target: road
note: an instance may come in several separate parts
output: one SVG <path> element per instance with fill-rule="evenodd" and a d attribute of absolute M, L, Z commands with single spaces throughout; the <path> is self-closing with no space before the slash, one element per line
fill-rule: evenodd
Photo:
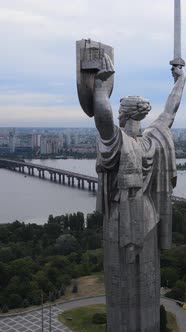
<path fill-rule="evenodd" d="M 0 316 L 0 332 L 42 332 L 49 331 L 49 308 L 45 307 L 43 311 L 43 320 L 44 322 L 42 330 L 42 313 L 41 308 L 20 314 L 16 315 Z M 105 299 L 104 295 L 99 297 L 91 298 L 86 298 L 72 301 L 61 304 L 53 305 L 51 311 L 51 320 L 52 332 L 72 332 L 71 330 L 58 321 L 58 315 L 63 311 L 86 305 L 92 304 L 105 303 Z"/>
<path fill-rule="evenodd" d="M 44 308 L 44 328 L 42 331 L 41 322 L 41 308 L 30 312 L 24 313 L 17 315 L 10 315 L 9 317 L 1 316 L 0 319 L 0 332 L 40 332 L 49 330 L 49 308 Z M 61 304 L 59 304 L 52 306 L 51 318 L 52 326 L 52 332 L 70 332 L 72 331 L 59 322 L 57 318 L 58 314 L 66 310 L 72 309 L 77 307 L 94 304 L 99 304 L 105 303 L 105 296 L 100 296 L 98 297 L 94 297 L 81 299 L 68 302 Z M 184 310 L 175 303 L 168 299 L 161 298 L 161 303 L 165 306 L 166 310 L 176 314 L 178 325 L 181 332 L 186 332 L 186 310 Z"/>

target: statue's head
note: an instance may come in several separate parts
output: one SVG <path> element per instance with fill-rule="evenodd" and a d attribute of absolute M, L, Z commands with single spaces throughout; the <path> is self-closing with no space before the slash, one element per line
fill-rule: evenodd
<path fill-rule="evenodd" d="M 148 100 L 144 99 L 143 97 L 137 96 L 126 96 L 128 97 L 124 97 L 120 100 L 119 117 L 120 127 L 125 127 L 126 122 L 128 119 L 132 119 L 136 121 L 140 121 L 145 118 L 145 117 L 151 109 L 151 106 Z"/>

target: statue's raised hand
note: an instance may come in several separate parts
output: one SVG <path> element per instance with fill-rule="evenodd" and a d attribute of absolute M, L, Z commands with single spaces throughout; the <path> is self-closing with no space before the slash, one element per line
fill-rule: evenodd
<path fill-rule="evenodd" d="M 183 67 L 180 65 L 173 65 L 171 69 L 172 75 L 174 79 L 174 82 L 176 82 L 180 76 L 184 75 Z"/>
<path fill-rule="evenodd" d="M 106 81 L 109 77 L 113 75 L 115 71 L 114 72 L 114 68 L 111 60 L 109 56 L 105 53 L 103 59 L 102 65 L 102 69 L 98 71 L 98 73 L 96 75 L 96 79 L 98 79 L 102 81 Z"/>

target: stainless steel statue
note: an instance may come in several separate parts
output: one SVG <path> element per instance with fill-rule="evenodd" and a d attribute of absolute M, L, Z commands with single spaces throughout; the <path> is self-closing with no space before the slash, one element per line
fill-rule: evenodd
<path fill-rule="evenodd" d="M 94 116 L 96 126 L 99 133 L 97 164 L 97 170 L 99 178 L 99 184 L 97 200 L 104 217 L 104 261 L 108 332 L 160 332 L 160 326 L 160 248 L 170 248 L 172 227 L 171 216 L 171 198 L 172 190 L 176 183 L 176 167 L 174 146 L 170 129 L 172 125 L 180 103 L 185 82 L 185 77 L 182 69 L 183 63 L 176 59 L 176 63 L 172 62 L 172 73 L 175 83 L 166 103 L 163 111 L 153 123 L 141 134 L 140 122 L 148 114 L 151 109 L 149 101 L 139 96 L 132 96 L 124 97 L 120 100 L 119 117 L 119 128 L 114 123 L 109 97 L 112 91 L 114 70 L 113 65 L 113 53 L 112 49 L 94 42 L 83 40 L 77 43 L 77 69 L 78 91 L 80 102 L 85 112 L 90 116 Z"/>

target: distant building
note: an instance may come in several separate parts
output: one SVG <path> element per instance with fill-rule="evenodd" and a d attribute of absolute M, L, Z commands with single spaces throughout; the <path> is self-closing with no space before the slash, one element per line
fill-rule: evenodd
<path fill-rule="evenodd" d="M 40 146 L 40 154 L 43 155 L 54 155 L 59 154 L 63 146 L 63 139 L 62 137 L 54 136 L 42 135 L 41 137 Z"/>
<path fill-rule="evenodd" d="M 32 142 L 33 148 L 37 148 L 41 146 L 41 134 L 33 134 L 32 138 Z"/>
<path fill-rule="evenodd" d="M 10 131 L 9 134 L 9 144 L 10 152 L 12 153 L 16 152 L 15 151 L 16 142 L 15 129 L 14 129 Z"/>

